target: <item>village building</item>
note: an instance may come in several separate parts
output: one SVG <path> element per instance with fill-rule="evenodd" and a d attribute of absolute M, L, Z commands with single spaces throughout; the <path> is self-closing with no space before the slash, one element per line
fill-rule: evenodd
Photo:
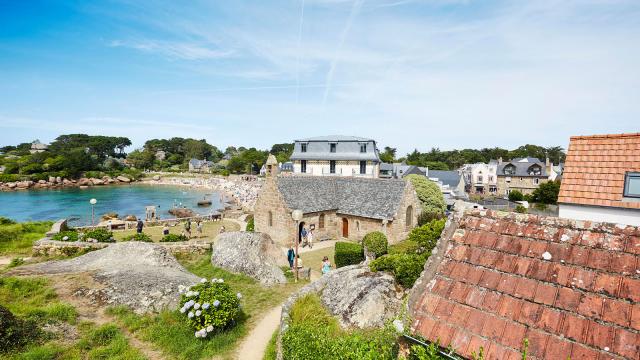
<path fill-rule="evenodd" d="M 206 160 L 192 159 L 189 162 L 189 172 L 206 173 L 210 173 L 214 166 L 214 163 L 205 159 Z"/>
<path fill-rule="evenodd" d="M 438 343 L 442 348 L 451 348 L 464 358 L 476 358 L 482 350 L 485 359 L 521 359 L 526 338 L 528 359 L 639 359 L 640 349 L 640 234 L 639 227 L 577 221 L 532 215 L 475 210 L 454 218 L 444 231 L 437 248 L 439 256 L 430 257 L 421 276 L 411 291 L 408 304 L 409 316 L 413 321 L 410 331 L 428 342 Z"/>
<path fill-rule="evenodd" d="M 48 150 L 48 145 L 40 142 L 39 140 L 34 140 L 36 141 L 33 141 L 29 150 L 31 154 L 38 153 L 40 153 Z"/>
<path fill-rule="evenodd" d="M 488 164 L 482 163 L 466 164 L 462 166 L 461 170 L 465 185 L 465 191 L 470 194 L 487 195 L 497 195 L 498 189 L 498 178 L 497 173 L 498 161 L 492 159 Z"/>
<path fill-rule="evenodd" d="M 503 197 L 507 197 L 511 191 L 517 190 L 525 195 L 530 194 L 543 183 L 549 181 L 550 173 L 552 169 L 553 165 L 548 158 L 543 162 L 536 158 L 516 158 L 510 161 L 503 162 L 500 158 L 497 164 L 497 195 Z"/>
<path fill-rule="evenodd" d="M 428 168 L 424 167 L 420 167 L 413 165 L 407 165 L 405 161 L 400 163 L 380 163 L 380 171 L 379 178 L 394 178 L 399 179 L 409 175 L 418 175 L 426 177 L 428 172 Z"/>
<path fill-rule="evenodd" d="M 559 216 L 565 218 L 626 224 L 640 226 L 640 132 L 631 134 L 580 136 L 571 137 L 569 146 L 558 200 L 559 208 Z"/>
<path fill-rule="evenodd" d="M 157 150 L 155 153 L 155 159 L 159 161 L 164 161 L 166 158 L 166 152 L 162 150 Z"/>
<path fill-rule="evenodd" d="M 467 199 L 468 197 L 465 191 L 465 184 L 461 174 L 459 171 L 428 170 L 428 178 L 436 183 L 442 192 L 446 204 L 448 209 L 452 209 L 456 199 Z"/>
<path fill-rule="evenodd" d="M 390 243 L 396 243 L 404 239 L 416 225 L 421 206 L 414 188 L 410 182 L 404 180 L 348 177 L 286 176 L 278 176 L 278 164 L 267 161 L 267 178 L 258 196 L 254 210 L 255 231 L 268 234 L 277 242 L 285 246 L 291 244 L 294 239 L 299 237 L 300 228 L 314 229 L 315 239 L 347 239 L 360 240 L 369 232 L 380 231 L 386 234 Z M 292 216 L 292 210 L 300 209 L 304 215 L 302 221 L 297 228 Z"/>
<path fill-rule="evenodd" d="M 295 140 L 294 149 L 290 159 L 293 163 L 293 172 L 297 175 L 361 177 L 378 178 L 380 171 L 380 159 L 375 140 L 365 138 L 349 136 L 323 136 L 299 140 Z"/>

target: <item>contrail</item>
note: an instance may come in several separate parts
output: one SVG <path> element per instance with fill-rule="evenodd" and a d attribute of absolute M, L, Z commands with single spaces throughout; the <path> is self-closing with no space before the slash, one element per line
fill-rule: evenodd
<path fill-rule="evenodd" d="M 300 47 L 301 45 L 301 41 L 303 25 L 304 15 L 305 0 L 302 0 L 301 5 L 301 11 L 299 27 L 297 50 L 296 69 L 296 105 L 299 100 L 299 93 L 300 87 L 299 89 L 300 80 L 299 67 L 301 51 Z"/>
<path fill-rule="evenodd" d="M 345 26 L 341 34 L 340 40 L 333 59 L 331 63 L 330 68 L 327 74 L 325 89 L 323 100 L 322 104 L 325 105 L 327 98 L 332 86 L 333 77 L 337 63 L 337 56 L 341 49 L 345 41 L 349 31 L 354 19 L 358 13 L 364 1 L 365 0 L 355 0 L 352 7 L 349 17 Z"/>

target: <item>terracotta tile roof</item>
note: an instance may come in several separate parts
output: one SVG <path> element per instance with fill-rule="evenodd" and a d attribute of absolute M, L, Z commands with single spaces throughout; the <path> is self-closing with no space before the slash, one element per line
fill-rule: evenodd
<path fill-rule="evenodd" d="M 623 194 L 625 173 L 631 171 L 640 171 L 640 133 L 630 133 L 628 134 L 584 136 L 571 137 L 564 170 L 558 202 L 562 203 L 605 206 L 640 209 L 640 202 L 622 202 Z"/>
<path fill-rule="evenodd" d="M 444 256 L 427 264 L 427 269 L 414 288 L 414 300 L 409 304 L 414 320 L 412 330 L 430 341 L 439 341 L 444 348 L 450 345 L 461 355 L 469 358 L 483 346 L 486 359 L 519 359 L 523 338 L 528 338 L 530 358 L 553 359 L 640 359 L 640 227 L 596 223 L 538 216 L 475 210 L 453 223 L 449 237 L 443 236 L 441 247 Z"/>

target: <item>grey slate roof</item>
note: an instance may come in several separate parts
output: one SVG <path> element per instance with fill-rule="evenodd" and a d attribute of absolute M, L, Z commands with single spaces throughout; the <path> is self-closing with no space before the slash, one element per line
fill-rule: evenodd
<path fill-rule="evenodd" d="M 316 141 L 361 141 L 359 142 L 375 141 L 367 138 L 351 136 L 335 135 L 327 135 L 329 136 L 324 136 L 312 137 L 304 139 L 296 140 L 297 141 L 307 142 Z"/>
<path fill-rule="evenodd" d="M 324 136 L 322 137 L 317 137 L 300 140 L 296 140 L 294 146 L 294 150 L 289 160 L 346 160 L 369 161 L 380 162 L 378 150 L 374 140 L 365 138 L 346 136 Z M 330 144 L 336 143 L 336 152 L 330 152 Z M 366 152 L 360 153 L 360 144 L 366 144 Z M 302 144 L 306 145 L 306 151 L 302 153 Z"/>
<path fill-rule="evenodd" d="M 190 165 L 195 168 L 201 168 L 201 167 L 206 165 L 210 167 L 214 166 L 213 162 L 205 160 L 193 159 L 192 158 L 189 162 Z"/>
<path fill-rule="evenodd" d="M 401 180 L 370 179 L 358 178 L 332 177 L 292 176 L 290 177 L 277 177 L 277 186 L 287 205 L 291 209 L 299 209 L 306 213 L 334 210 L 340 214 L 350 215 L 378 219 L 391 219 L 397 212 L 404 191 L 405 181 Z"/>
<path fill-rule="evenodd" d="M 462 176 L 456 171 L 455 171 L 428 170 L 428 178 L 436 178 L 444 184 L 442 185 L 447 185 L 451 188 L 456 188 L 459 184 L 462 178 Z"/>
<path fill-rule="evenodd" d="M 526 177 L 532 176 L 539 177 L 546 177 L 548 176 L 545 163 L 535 158 L 516 158 L 510 161 L 498 164 L 497 171 L 497 176 L 503 176 Z M 541 167 L 541 171 L 540 175 L 529 175 L 529 168 L 533 166 L 535 163 Z M 504 173 L 504 168 L 511 164 L 515 166 L 515 174 L 508 175 Z"/>

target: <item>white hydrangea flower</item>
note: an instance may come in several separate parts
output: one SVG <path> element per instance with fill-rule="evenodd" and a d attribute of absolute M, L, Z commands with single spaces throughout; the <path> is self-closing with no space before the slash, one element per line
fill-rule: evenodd
<path fill-rule="evenodd" d="M 197 316 L 199 316 L 203 313 L 199 310 L 197 310 L 195 314 Z"/>
<path fill-rule="evenodd" d="M 203 309 L 206 310 L 210 307 L 210 304 L 208 303 L 204 303 L 202 306 Z"/>
<path fill-rule="evenodd" d="M 238 299 L 242 299 L 242 295 L 239 291 L 236 295 Z"/>
<path fill-rule="evenodd" d="M 185 313 L 187 309 L 185 307 L 181 307 L 179 311 L 184 314 Z"/>
<path fill-rule="evenodd" d="M 199 303 L 195 303 L 193 307 L 193 308 L 197 310 L 199 309 L 201 305 Z"/>
<path fill-rule="evenodd" d="M 203 278 L 199 281 L 202 283 L 206 283 L 207 281 L 207 279 L 205 278 Z"/>
<path fill-rule="evenodd" d="M 200 293 L 196 291 L 192 293 L 195 295 L 193 296 L 199 296 Z"/>
<path fill-rule="evenodd" d="M 200 337 L 200 332 L 198 331 L 195 332 L 195 337 L 198 338 Z"/>
<path fill-rule="evenodd" d="M 218 279 L 218 283 L 224 283 L 224 279 Z"/>
<path fill-rule="evenodd" d="M 194 317 L 194 313 L 193 312 L 189 312 L 188 314 L 188 318 L 193 318 Z"/>
<path fill-rule="evenodd" d="M 202 329 L 200 330 L 201 332 L 201 337 L 203 338 L 207 337 L 207 333 L 208 334 L 206 330 L 207 329 Z"/>
<path fill-rule="evenodd" d="M 212 283 L 216 283 L 218 279 L 216 278 L 212 278 L 211 281 Z"/>
<path fill-rule="evenodd" d="M 213 305 L 214 307 L 218 307 L 220 305 L 220 301 L 218 300 L 214 300 Z"/>
<path fill-rule="evenodd" d="M 211 325 L 209 325 L 206 329 L 207 332 L 212 332 L 213 330 L 213 326 Z"/>
<path fill-rule="evenodd" d="M 62 239 L 64 241 L 66 241 L 70 238 L 68 236 L 64 236 Z"/>

